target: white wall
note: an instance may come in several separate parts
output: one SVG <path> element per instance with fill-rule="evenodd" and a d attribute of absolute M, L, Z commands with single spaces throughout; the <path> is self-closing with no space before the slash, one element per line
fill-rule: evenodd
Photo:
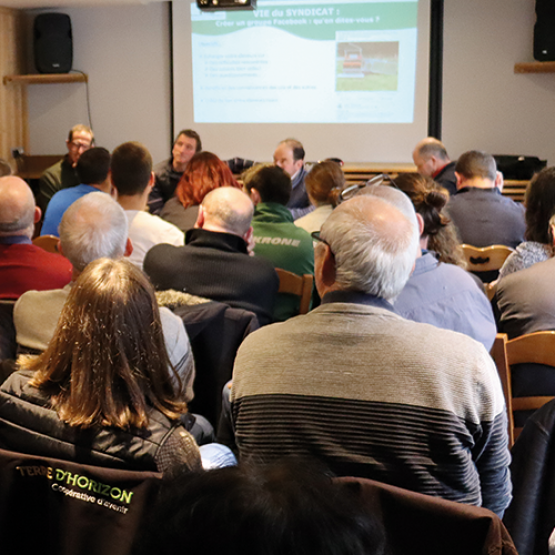
<path fill-rule="evenodd" d="M 171 148 L 170 127 L 170 95 L 169 16 L 168 3 L 155 3 L 146 5 L 67 8 L 58 10 L 68 14 L 72 20 L 74 55 L 73 68 L 81 70 L 89 75 L 91 114 L 97 145 L 112 149 L 122 142 L 136 140 L 146 144 L 156 161 L 167 157 Z M 34 85 L 28 88 L 30 143 L 31 154 L 56 154 L 65 152 L 65 140 L 68 130 L 77 123 L 88 123 L 85 84 L 78 84 Z M 30 19 L 40 11 L 29 11 Z"/>
<path fill-rule="evenodd" d="M 444 97 L 443 138 L 453 158 L 470 148 L 480 148 L 496 154 L 519 154 L 538 155 L 555 165 L 555 74 L 514 75 L 514 62 L 531 61 L 534 17 L 534 0 L 445 0 Z M 154 3 L 145 5 L 64 9 L 72 18 L 74 37 L 74 67 L 89 73 L 93 122 L 99 144 L 111 149 L 126 140 L 139 140 L 147 145 L 156 160 L 164 158 L 170 149 L 168 10 L 167 4 Z M 74 123 L 86 120 L 84 85 L 79 84 L 65 85 L 42 85 L 29 87 L 31 154 L 60 153 L 64 151 L 63 141 L 68 130 Z"/>
<path fill-rule="evenodd" d="M 479 148 L 494 154 L 522 154 L 539 156 L 551 165 L 555 164 L 555 74 L 514 74 L 514 62 L 533 62 L 533 28 L 535 20 L 535 0 L 445 0 L 444 94 L 443 115 L 443 139 L 453 159 L 471 148 Z"/>

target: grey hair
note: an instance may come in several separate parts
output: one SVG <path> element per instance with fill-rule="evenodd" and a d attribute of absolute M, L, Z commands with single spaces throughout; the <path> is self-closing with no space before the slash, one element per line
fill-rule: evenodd
<path fill-rule="evenodd" d="M 414 263 L 419 241 L 418 227 L 391 203 L 376 197 L 363 195 L 349 200 L 333 211 L 322 227 L 320 236 L 328 243 L 335 258 L 335 280 L 342 290 L 360 291 L 391 301 L 401 292 L 410 276 Z"/>
<path fill-rule="evenodd" d="M 416 150 L 419 155 L 423 158 L 430 158 L 431 156 L 435 156 L 443 160 L 448 160 L 449 158 L 445 145 L 437 139 L 429 137 L 419 143 Z"/>
<path fill-rule="evenodd" d="M 402 191 L 393 187 L 384 185 L 371 185 L 360 189 L 357 195 L 370 195 L 381 198 L 394 206 L 418 228 L 415 208 L 410 198 Z"/>
<path fill-rule="evenodd" d="M 100 258 L 118 259 L 124 255 L 128 237 L 128 220 L 122 207 L 106 193 L 100 192 L 93 192 L 82 197 L 72 204 L 65 212 L 59 228 L 61 245 L 63 253 L 70 261 L 76 270 L 81 271 L 91 262 Z"/>

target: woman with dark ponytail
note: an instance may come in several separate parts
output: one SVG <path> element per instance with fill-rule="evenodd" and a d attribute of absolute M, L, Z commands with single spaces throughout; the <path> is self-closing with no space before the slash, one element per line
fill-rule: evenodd
<path fill-rule="evenodd" d="M 442 211 L 448 199 L 448 194 L 431 179 L 416 173 L 402 174 L 395 179 L 395 186 L 406 194 L 413 203 L 420 228 L 420 245 L 423 253 L 416 260 L 414 271 L 406 286 L 395 302 L 395 311 L 408 319 L 433 325 L 466 334 L 481 342 L 489 352 L 495 338 L 496 328 L 491 306 L 483 290 L 474 277 L 463 269 L 464 263 L 460 246 L 454 226 Z"/>

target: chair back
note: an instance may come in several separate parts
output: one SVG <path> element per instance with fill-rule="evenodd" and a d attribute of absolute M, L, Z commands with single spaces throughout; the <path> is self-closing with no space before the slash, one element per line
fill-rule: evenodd
<path fill-rule="evenodd" d="M 59 238 L 53 235 L 42 235 L 44 236 L 39 236 L 33 239 L 33 245 L 37 246 L 48 252 L 53 253 L 58 253 L 59 255 L 58 246 Z"/>
<path fill-rule="evenodd" d="M 0 542 L 2 555 L 37 553 L 44 555 L 128 555 L 144 517 L 146 507 L 152 504 L 163 475 L 152 472 L 141 472 L 95 467 L 46 457 L 21 454 L 0 449 Z"/>
<path fill-rule="evenodd" d="M 509 438 L 511 447 L 522 431 L 522 426 L 514 426 L 514 413 L 518 411 L 533 411 L 538 409 L 555 397 L 540 395 L 520 397 L 514 397 L 512 393 L 512 387 L 511 366 L 518 364 L 540 364 L 555 367 L 555 331 L 545 331 L 528 334 L 509 340 L 506 334 L 497 334 L 491 353 L 497 367 L 503 387 L 508 412 L 509 430 Z"/>
<path fill-rule="evenodd" d="M 15 300 L 0 300 L 0 362 L 7 359 L 11 359 L 15 358 L 16 352 L 16 334 L 13 322 L 13 313 L 15 302 Z"/>
<path fill-rule="evenodd" d="M 205 416 L 216 430 L 220 418 L 223 386 L 231 379 L 235 357 L 238 349 L 247 335 L 259 327 L 258 320 L 255 314 L 249 311 L 231 307 L 221 302 L 211 301 L 206 303 L 190 305 L 181 305 L 172 309 L 183 321 L 190 341 L 195 363 L 196 372 L 193 388 L 195 397 L 188 405 L 191 412 Z"/>
<path fill-rule="evenodd" d="M 334 479 L 343 484 L 358 485 L 360 496 L 365 508 L 379 520 L 385 532 L 387 543 L 387 552 L 392 554 L 453 555 L 482 555 L 486 553 L 501 555 L 518 555 L 507 530 L 498 516 L 486 509 L 454 502 L 414 492 L 368 479 L 347 477 Z"/>
<path fill-rule="evenodd" d="M 486 247 L 479 248 L 466 244 L 462 244 L 463 251 L 467 264 L 467 270 L 473 272 L 482 272 L 499 270 L 502 266 L 506 259 L 514 250 L 504 245 L 493 245 Z"/>
<path fill-rule="evenodd" d="M 312 296 L 313 283 L 314 277 L 310 274 L 298 275 L 280 268 L 275 268 L 279 278 L 279 287 L 278 292 L 283 293 L 292 294 L 300 297 L 299 314 L 304 314 L 308 313 Z"/>

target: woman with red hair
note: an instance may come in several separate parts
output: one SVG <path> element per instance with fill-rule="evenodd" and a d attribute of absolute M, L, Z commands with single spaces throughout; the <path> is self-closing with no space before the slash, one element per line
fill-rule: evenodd
<path fill-rule="evenodd" d="M 214 154 L 203 150 L 193 156 L 177 186 L 174 197 L 165 204 L 160 214 L 162 218 L 175 225 L 184 232 L 193 228 L 198 216 L 198 208 L 206 195 L 213 190 L 220 187 L 229 186 L 242 188 L 234 178 L 229 166 Z"/>

